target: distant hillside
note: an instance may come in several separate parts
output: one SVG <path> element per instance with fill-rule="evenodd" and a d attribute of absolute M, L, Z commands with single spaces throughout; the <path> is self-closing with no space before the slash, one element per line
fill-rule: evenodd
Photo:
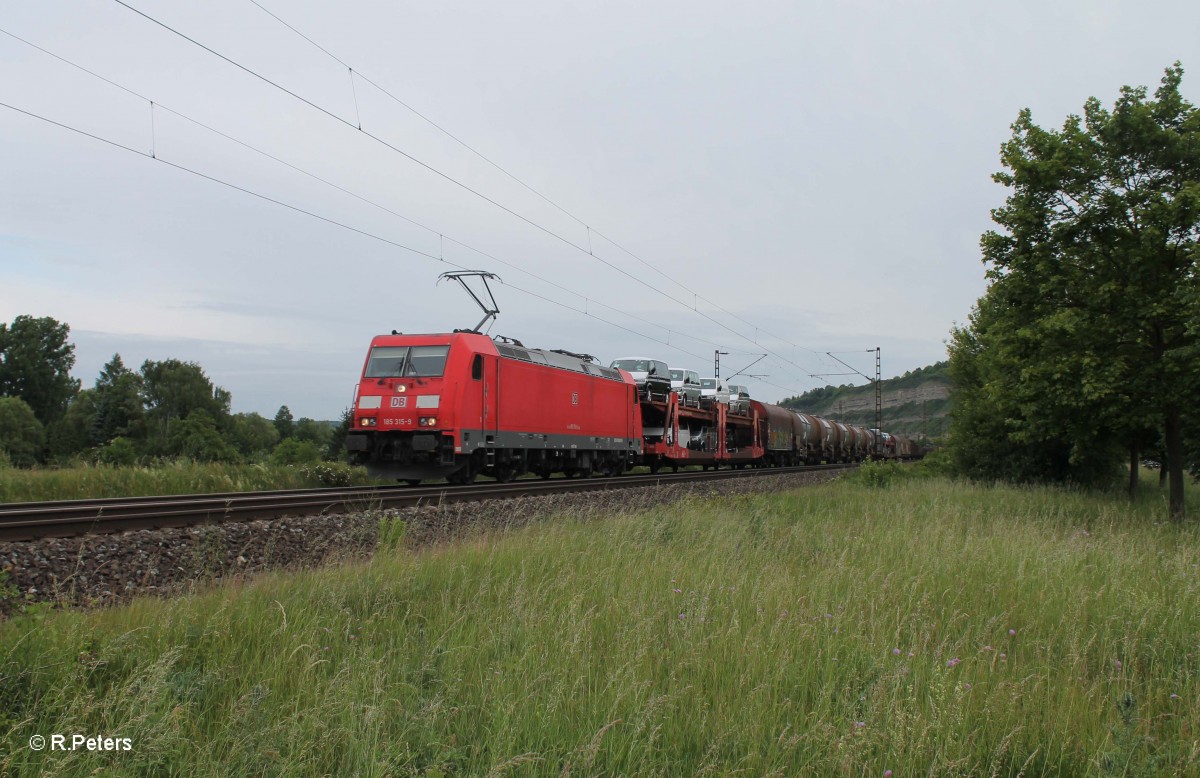
<path fill-rule="evenodd" d="M 910 371 L 899 377 L 882 381 L 883 429 L 889 432 L 916 437 L 924 435 L 934 439 L 944 434 L 948 426 L 950 384 L 947 361 Z M 875 424 L 875 392 L 872 384 L 861 386 L 844 385 L 819 388 L 782 401 L 781 405 L 826 418 L 871 427 Z"/>

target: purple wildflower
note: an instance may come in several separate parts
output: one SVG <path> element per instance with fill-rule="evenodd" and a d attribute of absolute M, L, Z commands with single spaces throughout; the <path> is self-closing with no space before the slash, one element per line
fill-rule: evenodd
<path fill-rule="evenodd" d="M 893 648 L 892 653 L 894 656 L 898 656 L 901 654 L 901 650 L 897 647 L 898 648 Z"/>
<path fill-rule="evenodd" d="M 962 661 L 958 658 L 952 658 L 945 663 L 948 668 L 953 668 Z"/>
<path fill-rule="evenodd" d="M 883 778 L 892 778 L 893 772 L 892 770 L 888 769 L 889 770 L 885 770 L 883 774 Z"/>
<path fill-rule="evenodd" d="M 1016 630 L 1010 628 L 1008 631 L 1008 635 L 1011 637 L 1016 635 Z"/>

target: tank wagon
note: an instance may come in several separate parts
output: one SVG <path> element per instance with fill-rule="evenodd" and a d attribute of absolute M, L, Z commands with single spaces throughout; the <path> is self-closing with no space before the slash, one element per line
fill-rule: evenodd
<path fill-rule="evenodd" d="M 595 473 L 615 475 L 641 464 L 656 472 L 665 467 L 761 467 L 861 461 L 874 455 L 877 432 L 750 399 L 716 395 L 695 401 L 671 389 L 665 393 L 644 391 L 627 370 L 599 365 L 591 356 L 567 351 L 529 348 L 514 340 L 463 331 L 450 333 L 376 336 L 372 341 L 355 395 L 352 426 L 345 444 L 353 460 L 365 465 L 372 476 L 411 482 L 443 478 L 462 485 L 482 474 L 505 482 L 523 474 L 585 476 Z M 880 433 L 882 456 L 906 459 L 917 455 L 917 446 L 907 438 Z"/>

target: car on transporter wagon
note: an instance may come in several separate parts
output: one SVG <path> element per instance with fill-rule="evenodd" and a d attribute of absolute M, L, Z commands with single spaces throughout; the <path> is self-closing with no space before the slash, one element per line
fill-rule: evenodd
<path fill-rule="evenodd" d="M 637 385 L 642 396 L 651 401 L 665 402 L 672 388 L 670 369 L 665 361 L 644 357 L 626 357 L 613 360 L 608 367 L 614 369 L 623 370 L 630 374 Z"/>
<path fill-rule="evenodd" d="M 698 404 L 701 394 L 700 378 L 697 371 L 675 368 L 670 368 L 670 372 L 672 390 L 676 392 L 682 401 L 694 404 Z"/>

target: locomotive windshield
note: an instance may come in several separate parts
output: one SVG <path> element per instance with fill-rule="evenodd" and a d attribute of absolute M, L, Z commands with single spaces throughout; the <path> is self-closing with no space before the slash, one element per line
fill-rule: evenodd
<path fill-rule="evenodd" d="M 434 377 L 443 375 L 449 346 L 377 346 L 372 349 L 364 377 L 371 378 L 378 378 L 402 376 L 409 377 Z"/>

